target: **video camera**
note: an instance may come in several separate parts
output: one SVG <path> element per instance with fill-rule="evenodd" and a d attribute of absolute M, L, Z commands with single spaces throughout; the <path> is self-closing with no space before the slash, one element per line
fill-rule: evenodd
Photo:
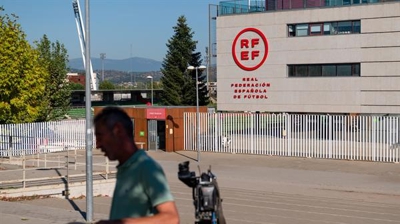
<path fill-rule="evenodd" d="M 196 224 L 226 224 L 225 219 L 223 215 L 222 204 L 222 200 L 220 196 L 217 180 L 216 176 L 211 172 L 211 166 L 206 173 L 201 173 L 199 168 L 200 176 L 196 176 L 195 172 L 189 171 L 189 161 L 186 161 L 179 164 L 178 167 L 179 168 L 178 175 L 179 180 L 181 181 L 189 187 L 192 188 L 192 193 L 193 201 L 195 208 L 195 212 Z"/>

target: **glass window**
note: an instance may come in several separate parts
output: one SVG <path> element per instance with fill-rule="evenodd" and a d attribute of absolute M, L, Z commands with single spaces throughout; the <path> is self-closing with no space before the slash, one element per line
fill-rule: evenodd
<path fill-rule="evenodd" d="M 297 26 L 293 25 L 288 25 L 288 34 L 290 37 L 295 36 L 295 27 Z"/>
<path fill-rule="evenodd" d="M 302 77 L 308 76 L 307 71 L 307 67 L 309 66 L 305 65 L 297 65 L 299 66 L 295 66 L 295 76 Z"/>
<path fill-rule="evenodd" d="M 294 66 L 293 65 L 289 65 L 288 68 L 288 76 L 291 77 L 295 76 L 294 71 Z"/>
<path fill-rule="evenodd" d="M 328 22 L 324 23 L 324 35 L 332 35 L 337 34 L 337 22 Z"/>
<path fill-rule="evenodd" d="M 331 23 L 324 23 L 323 29 L 324 35 L 330 35 L 331 34 L 331 30 L 332 26 Z"/>
<path fill-rule="evenodd" d="M 353 21 L 353 33 L 361 33 L 361 22 L 359 21 Z"/>
<path fill-rule="evenodd" d="M 345 34 L 352 33 L 352 22 L 350 21 L 341 21 L 343 22 L 338 22 L 338 26 L 337 24 L 338 29 L 338 33 L 341 34 Z"/>
<path fill-rule="evenodd" d="M 320 73 L 322 72 L 321 69 L 322 66 L 320 65 L 313 65 L 309 66 L 309 76 L 316 77 L 314 76 L 319 76 L 323 75 Z"/>
<path fill-rule="evenodd" d="M 334 65 L 323 65 L 322 68 L 322 76 L 336 76 L 336 66 Z"/>
<path fill-rule="evenodd" d="M 301 65 L 288 65 L 288 77 L 324 77 L 347 76 L 360 76 L 360 63 L 355 63 L 353 64 L 323 64 Z"/>
<path fill-rule="evenodd" d="M 332 25 L 331 34 L 334 35 L 334 34 L 338 34 L 338 22 L 333 22 L 331 23 Z"/>
<path fill-rule="evenodd" d="M 351 0 L 343 0 L 343 5 L 350 5 L 351 4 Z"/>
<path fill-rule="evenodd" d="M 300 24 L 296 25 L 296 34 L 294 35 L 299 36 L 307 36 L 308 34 L 308 24 Z"/>
<path fill-rule="evenodd" d="M 360 33 L 361 29 L 361 23 L 358 19 L 358 21 L 351 21 L 329 22 L 318 23 L 306 24 L 292 24 L 288 25 L 288 36 L 297 36 L 320 35 L 330 35 L 341 34 Z"/>
<path fill-rule="evenodd" d="M 340 76 L 351 76 L 352 74 L 352 66 L 349 64 L 345 65 L 337 65 L 337 75 Z"/>
<path fill-rule="evenodd" d="M 310 35 L 321 35 L 322 33 L 322 24 L 310 24 Z"/>
<path fill-rule="evenodd" d="M 360 64 L 353 64 L 353 67 L 352 72 L 353 70 L 352 75 L 353 76 L 360 76 Z"/>

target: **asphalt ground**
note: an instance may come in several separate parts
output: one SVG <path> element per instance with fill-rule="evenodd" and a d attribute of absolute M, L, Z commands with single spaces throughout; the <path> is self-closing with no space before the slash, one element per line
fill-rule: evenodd
<path fill-rule="evenodd" d="M 301 158 L 213 153 L 200 153 L 200 166 L 203 172 L 211 165 L 213 173 L 217 176 L 223 200 L 223 208 L 227 223 L 231 223 L 300 224 L 393 224 L 400 223 L 400 164 Z M 71 200 L 55 198 L 38 199 L 12 202 L 8 201 L 0 201 L 0 223 L 28 223 L 32 224 L 47 223 L 76 223 L 85 222 L 86 198 L 76 198 Z M 177 204 L 181 219 L 181 223 L 194 223 L 194 210 L 191 193 L 191 189 L 179 181 L 177 177 L 178 163 L 187 160 L 191 161 L 191 170 L 198 173 L 196 158 L 197 152 L 186 152 L 167 153 L 160 151 L 148 153 L 163 166 Z M 110 195 L 104 195 L 94 198 L 94 220 L 107 218 L 109 212 L 111 200 Z"/>

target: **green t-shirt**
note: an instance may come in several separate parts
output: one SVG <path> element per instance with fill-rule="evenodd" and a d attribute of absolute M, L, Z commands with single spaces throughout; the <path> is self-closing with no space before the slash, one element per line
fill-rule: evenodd
<path fill-rule="evenodd" d="M 117 167 L 117 179 L 112 201 L 110 216 L 110 220 L 116 220 L 131 217 L 140 217 L 151 216 L 156 213 L 155 207 L 160 204 L 169 201 L 173 201 L 173 199 L 164 173 L 162 167 L 142 150 L 138 150 L 123 164 Z"/>

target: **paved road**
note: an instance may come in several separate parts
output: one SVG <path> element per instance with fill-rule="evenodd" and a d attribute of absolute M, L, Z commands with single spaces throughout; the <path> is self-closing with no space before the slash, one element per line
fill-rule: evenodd
<path fill-rule="evenodd" d="M 214 172 L 218 177 L 224 202 L 223 203 L 224 213 L 229 224 L 250 223 L 281 224 L 370 224 L 393 224 L 400 223 L 400 164 L 311 159 L 229 154 L 202 153 L 200 166 L 205 170 L 210 163 Z M 66 200 L 62 199 L 47 198 L 18 202 L 8 202 L 0 201 L 1 223 L 24 223 L 31 224 L 84 222 L 83 214 L 86 208 L 85 199 Z M 193 207 L 191 197 L 191 190 L 179 181 L 176 176 L 177 163 L 187 160 L 191 161 L 191 169 L 197 172 L 196 163 L 192 158 L 196 158 L 196 152 L 165 153 L 161 152 L 150 152 L 150 154 L 160 162 L 165 170 L 178 206 L 182 223 L 193 223 Z M 111 199 L 105 196 L 94 198 L 94 219 L 107 218 Z"/>

